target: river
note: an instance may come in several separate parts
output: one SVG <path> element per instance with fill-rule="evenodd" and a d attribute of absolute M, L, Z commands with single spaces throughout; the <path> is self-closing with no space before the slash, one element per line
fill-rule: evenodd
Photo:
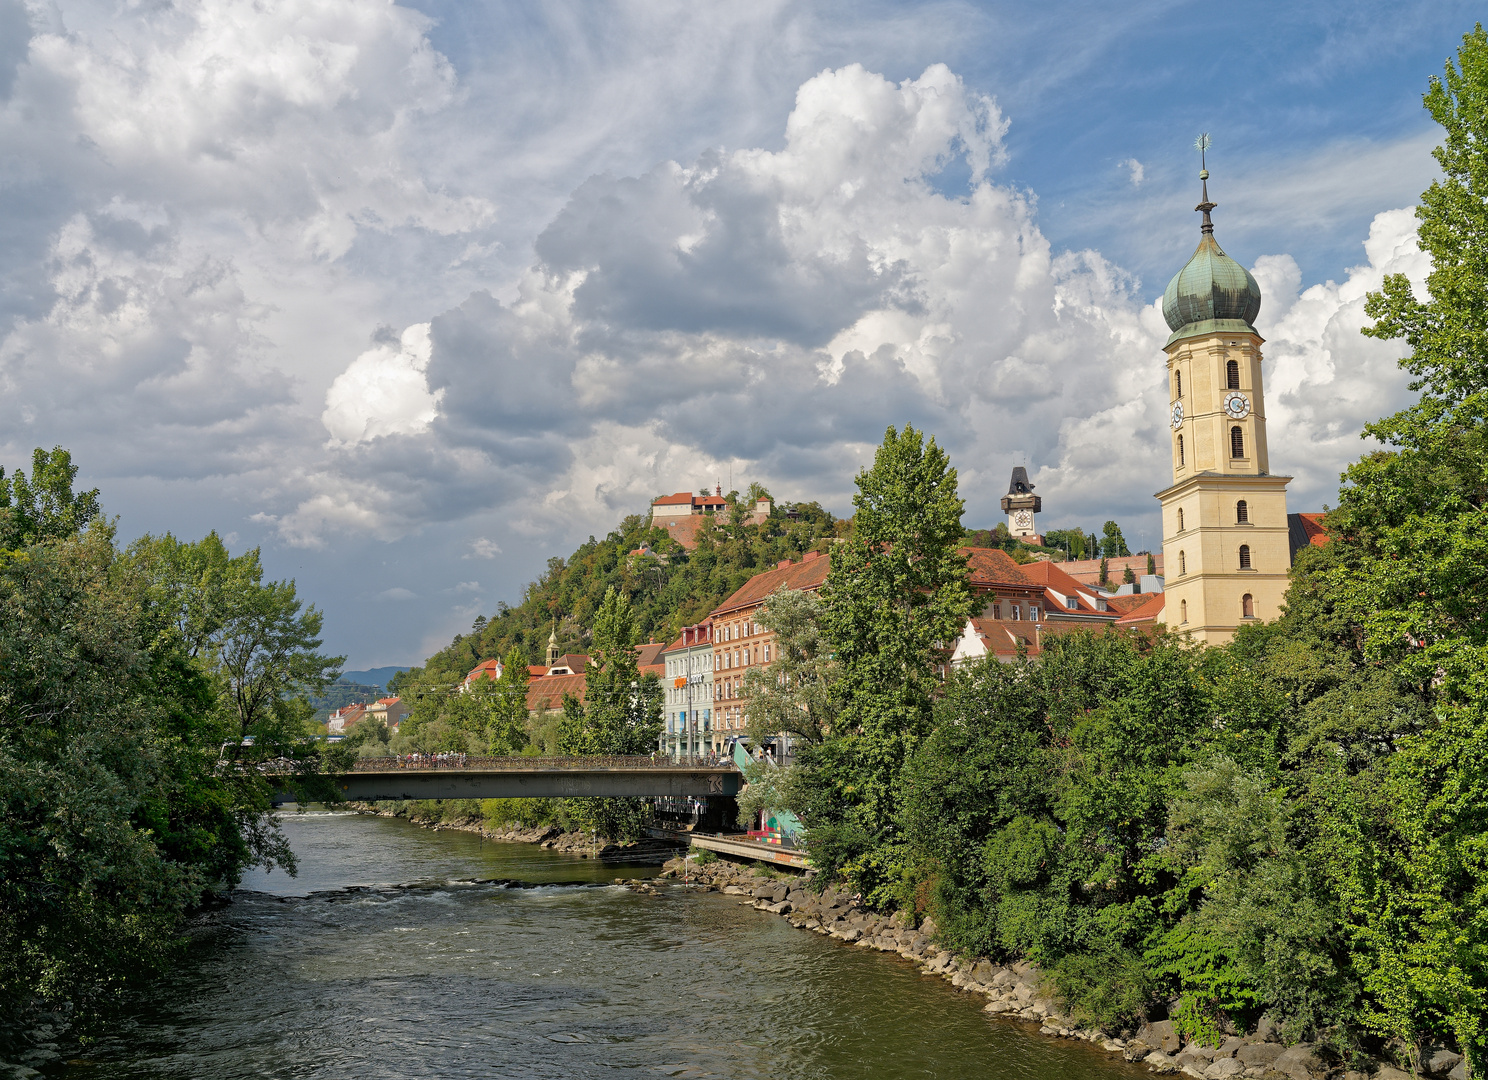
<path fill-rule="evenodd" d="M 654 897 L 606 884 L 618 876 L 649 876 L 655 869 L 615 868 L 521 844 L 487 842 L 466 832 L 422 830 L 401 820 L 312 811 L 285 815 L 284 828 L 300 861 L 300 875 L 252 873 L 234 902 L 195 920 L 190 952 L 172 977 L 131 1002 L 123 1030 L 59 1073 L 70 1078 L 386 1078 L 666 1076 L 736 1078 L 992 1077 L 1025 1080 L 1131 1080 L 1148 1075 L 1083 1043 L 1042 1038 L 1021 1026 L 985 1017 L 979 997 L 963 994 L 898 958 L 807 934 L 721 894 L 665 887 Z"/>

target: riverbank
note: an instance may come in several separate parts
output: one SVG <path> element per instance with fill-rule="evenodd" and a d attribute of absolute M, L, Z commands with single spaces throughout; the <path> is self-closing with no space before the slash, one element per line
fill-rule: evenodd
<path fill-rule="evenodd" d="M 782 917 L 796 927 L 830 937 L 846 945 L 893 953 L 920 966 L 923 974 L 941 977 L 960 990 L 989 998 L 984 1011 L 999 1018 L 1037 1026 L 1039 1035 L 1083 1040 L 1159 1074 L 1182 1074 L 1201 1080 L 1410 1080 L 1412 1074 L 1393 1064 L 1372 1059 L 1342 1060 L 1326 1046 L 1305 1042 L 1285 1046 L 1275 1025 L 1263 1016 L 1254 1033 L 1226 1035 L 1218 1046 L 1185 1045 L 1172 1020 L 1149 1021 L 1127 1038 L 1115 1037 L 1064 1015 L 1037 967 L 1026 962 L 1003 966 L 985 958 L 959 958 L 935 944 L 937 928 L 929 917 L 916 926 L 904 913 L 886 917 L 860 909 L 852 896 L 830 885 L 819 894 L 806 890 L 804 875 L 717 859 L 704 862 L 692 857 L 667 861 L 660 876 L 735 897 L 754 909 Z M 1413 1064 L 1416 1075 L 1469 1080 L 1468 1064 L 1461 1054 L 1443 1046 L 1426 1047 Z"/>

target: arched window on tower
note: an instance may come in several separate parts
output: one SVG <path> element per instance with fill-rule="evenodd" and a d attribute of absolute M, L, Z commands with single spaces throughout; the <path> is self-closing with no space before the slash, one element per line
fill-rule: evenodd
<path fill-rule="evenodd" d="M 1178 465 L 1181 469 L 1185 464 L 1184 439 L 1182 435 L 1177 435 L 1177 453 Z"/>
<path fill-rule="evenodd" d="M 1175 399 L 1181 399 L 1183 395 L 1181 371 L 1175 369 L 1174 376 L 1174 395 Z"/>
<path fill-rule="evenodd" d="M 1186 599 L 1180 602 L 1180 621 L 1185 624 L 1188 620 L 1187 603 Z"/>
<path fill-rule="evenodd" d="M 1242 618 L 1250 619 L 1255 618 L 1254 603 L 1252 595 L 1248 593 L 1242 596 Z"/>
<path fill-rule="evenodd" d="M 1185 530 L 1184 519 L 1184 512 L 1182 508 L 1177 509 L 1177 524 L 1178 532 L 1181 533 Z"/>
<path fill-rule="evenodd" d="M 1238 425 L 1231 428 L 1231 448 L 1232 458 L 1237 459 L 1242 459 L 1245 457 L 1244 446 L 1244 437 L 1242 428 Z"/>
<path fill-rule="evenodd" d="M 1226 365 L 1227 389 L 1240 389 L 1239 365 L 1236 360 L 1230 359 Z"/>
<path fill-rule="evenodd" d="M 1239 549 L 1239 564 L 1241 569 L 1251 569 L 1251 554 L 1249 545 L 1241 545 Z"/>
<path fill-rule="evenodd" d="M 1179 553 L 1179 575 L 1180 577 L 1186 574 L 1186 557 L 1185 552 L 1181 551 Z"/>
<path fill-rule="evenodd" d="M 1246 500 L 1239 500 L 1236 505 L 1236 523 L 1249 524 L 1248 509 L 1248 504 Z"/>

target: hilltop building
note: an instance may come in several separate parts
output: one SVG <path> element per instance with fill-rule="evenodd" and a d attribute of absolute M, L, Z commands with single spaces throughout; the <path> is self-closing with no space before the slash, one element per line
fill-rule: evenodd
<path fill-rule="evenodd" d="M 1201 238 L 1195 253 L 1166 287 L 1162 310 L 1172 333 L 1166 344 L 1172 438 L 1172 483 L 1157 494 L 1162 510 L 1166 595 L 1158 618 L 1174 629 L 1211 645 L 1228 641 L 1241 624 L 1279 617 L 1291 562 L 1285 488 L 1291 477 L 1270 474 L 1263 393 L 1261 337 L 1253 326 L 1262 301 L 1255 277 L 1222 251 L 1215 239 L 1205 168 L 1201 173 Z"/>
<path fill-rule="evenodd" d="M 716 484 L 713 494 L 693 494 L 689 492 L 680 492 L 653 500 L 651 508 L 651 525 L 666 530 L 668 536 L 689 551 L 697 547 L 697 534 L 717 517 L 721 521 L 726 520 L 729 508 L 728 500 L 721 494 L 721 484 Z M 760 497 L 744 518 L 744 524 L 761 524 L 770 517 L 774 503 L 767 497 Z M 648 553 L 639 549 L 631 555 Z"/>

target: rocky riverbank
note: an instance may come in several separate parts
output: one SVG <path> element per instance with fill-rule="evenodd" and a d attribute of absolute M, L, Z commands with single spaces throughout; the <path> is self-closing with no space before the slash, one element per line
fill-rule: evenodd
<path fill-rule="evenodd" d="M 794 926 L 826 935 L 845 944 L 893 953 L 920 965 L 925 974 L 941 976 L 959 989 L 989 998 L 984 1011 L 999 1017 L 1038 1025 L 1045 1036 L 1082 1039 L 1160 1074 L 1183 1074 L 1202 1080 L 1409 1080 L 1412 1074 L 1395 1065 L 1373 1060 L 1343 1062 L 1325 1047 L 1303 1042 L 1286 1047 L 1274 1025 L 1264 1016 L 1253 1034 L 1226 1036 L 1219 1046 L 1185 1045 L 1171 1020 L 1152 1021 L 1123 1039 L 1083 1025 L 1063 1013 L 1036 967 L 1024 961 L 1007 967 L 985 959 L 960 958 L 936 944 L 937 926 L 928 918 L 917 926 L 903 913 L 888 917 L 861 910 L 852 896 L 830 885 L 819 895 L 807 890 L 802 877 L 723 860 L 708 862 L 678 858 L 665 863 L 662 876 L 734 896 L 755 909 L 786 918 Z M 1414 1061 L 1401 1061 L 1419 1075 L 1469 1080 L 1468 1064 L 1456 1050 L 1430 1046 Z"/>

